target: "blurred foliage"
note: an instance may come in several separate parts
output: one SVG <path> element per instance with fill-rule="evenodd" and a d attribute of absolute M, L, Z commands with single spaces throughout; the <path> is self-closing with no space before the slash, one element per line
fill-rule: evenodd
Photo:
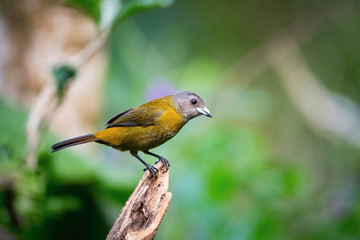
<path fill-rule="evenodd" d="M 53 67 L 53 73 L 55 80 L 58 97 L 60 99 L 62 99 L 64 95 L 64 92 L 70 81 L 72 79 L 76 76 L 76 69 L 73 67 L 69 65 L 65 64 L 61 64 Z"/>
<path fill-rule="evenodd" d="M 328 137 L 309 126 L 282 86 L 271 66 L 250 83 L 239 74 L 229 80 L 223 76 L 250 52 L 306 13 L 315 18 L 321 9 L 346 9 L 326 24 L 313 30 L 313 36 L 300 46 L 300 51 L 314 74 L 325 87 L 354 105 L 354 113 L 359 110 L 360 98 L 360 60 L 358 52 L 360 37 L 360 7 L 357 1 L 226 1 L 177 1 L 171 8 L 146 11 L 113 27 L 108 43 L 108 70 L 104 92 L 105 109 L 98 122 L 104 122 L 118 112 L 140 104 L 165 92 L 191 90 L 202 96 L 213 115 L 214 119 L 198 118 L 187 124 L 175 138 L 153 151 L 168 158 L 171 164 L 170 190 L 173 194 L 170 206 L 157 234 L 157 239 L 349 239 L 357 239 L 360 234 L 360 190 L 358 186 L 360 178 L 360 149 L 345 140 L 334 136 Z M 0 201 L 4 203 L 0 210 L 1 224 L 21 239 L 104 239 L 114 220 L 142 174 L 142 166 L 128 154 L 101 146 L 96 154 L 83 156 L 71 150 L 49 155 L 49 147 L 58 140 L 44 129 L 44 140 L 39 150 L 39 170 L 30 173 L 23 165 L 25 138 L 24 129 L 27 113 L 1 98 L 0 109 L 2 119 L 0 139 Z M 130 1 L 125 1 L 114 19 L 122 19 L 140 9 L 168 5 L 169 1 Z M 97 22 L 101 22 L 101 4 L 106 1 L 91 1 L 69 0 L 68 2 L 81 8 Z M 144 157 L 149 162 L 154 159 Z"/>
<path fill-rule="evenodd" d="M 64 3 L 74 7 L 78 9 L 83 11 L 96 22 L 98 22 L 100 19 L 100 5 L 102 1 L 100 0 L 63 0 Z"/>
<path fill-rule="evenodd" d="M 172 4 L 174 0 L 89 0 L 63 0 L 64 3 L 78 8 L 82 10 L 98 24 L 103 26 L 101 27 L 111 27 L 115 24 L 139 12 L 149 10 L 153 8 L 162 7 L 166 7 Z"/>

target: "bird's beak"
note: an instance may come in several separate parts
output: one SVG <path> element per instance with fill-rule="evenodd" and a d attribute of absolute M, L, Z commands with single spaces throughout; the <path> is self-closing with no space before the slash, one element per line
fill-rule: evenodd
<path fill-rule="evenodd" d="M 211 117 L 212 119 L 212 116 L 209 110 L 205 107 L 201 108 L 200 107 L 195 109 L 197 110 L 197 111 L 202 114 L 208 117 Z"/>

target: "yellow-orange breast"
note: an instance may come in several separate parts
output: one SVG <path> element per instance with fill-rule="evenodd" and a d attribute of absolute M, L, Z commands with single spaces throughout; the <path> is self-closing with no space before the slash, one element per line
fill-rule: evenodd
<path fill-rule="evenodd" d="M 170 139 L 175 136 L 184 125 L 185 124 L 180 114 L 176 112 L 173 106 L 169 105 L 163 110 L 163 114 L 156 120 L 154 125 L 149 126 L 145 127 L 140 126 L 132 127 L 112 127 L 98 132 L 93 135 L 98 138 L 105 144 L 122 151 L 132 150 L 133 151 L 144 150 L 148 150 L 156 147 L 162 144 Z"/>

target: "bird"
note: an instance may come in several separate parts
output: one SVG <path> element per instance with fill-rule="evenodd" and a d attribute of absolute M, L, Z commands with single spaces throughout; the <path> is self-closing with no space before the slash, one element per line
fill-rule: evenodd
<path fill-rule="evenodd" d="M 131 155 L 138 159 L 141 163 L 145 165 L 144 171 L 148 170 L 151 177 L 157 178 L 158 169 L 144 161 L 138 154 L 139 151 L 157 158 L 155 164 L 161 161 L 166 173 L 170 166 L 169 161 L 161 156 L 149 151 L 150 150 L 161 145 L 174 137 L 189 120 L 202 115 L 212 118 L 212 115 L 204 103 L 201 97 L 194 93 L 189 91 L 174 94 L 155 99 L 137 107 L 129 109 L 118 114 L 113 117 L 105 123 L 106 129 L 94 133 L 81 136 L 62 141 L 51 146 L 52 149 L 51 154 L 62 149 L 90 142 L 94 142 L 106 145 L 120 151 L 129 151 Z"/>

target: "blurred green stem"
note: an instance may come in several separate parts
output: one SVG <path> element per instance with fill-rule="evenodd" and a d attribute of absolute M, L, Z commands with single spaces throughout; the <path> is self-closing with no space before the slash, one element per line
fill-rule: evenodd
<path fill-rule="evenodd" d="M 99 35 L 86 45 L 79 53 L 69 59 L 68 64 L 62 65 L 63 66 L 67 66 L 73 70 L 73 74 L 66 74 L 61 80 L 61 84 L 57 84 L 57 87 L 54 86 L 54 82 L 50 81 L 48 83 L 42 90 L 35 100 L 35 102 L 30 111 L 29 117 L 26 124 L 27 142 L 27 149 L 26 164 L 29 169 L 33 170 L 37 168 L 37 163 L 36 150 L 40 141 L 39 127 L 44 118 L 48 116 L 55 111 L 61 102 L 62 98 L 70 82 L 69 79 L 75 77 L 79 67 L 83 65 L 103 47 L 109 35 L 109 30 L 106 30 Z"/>

